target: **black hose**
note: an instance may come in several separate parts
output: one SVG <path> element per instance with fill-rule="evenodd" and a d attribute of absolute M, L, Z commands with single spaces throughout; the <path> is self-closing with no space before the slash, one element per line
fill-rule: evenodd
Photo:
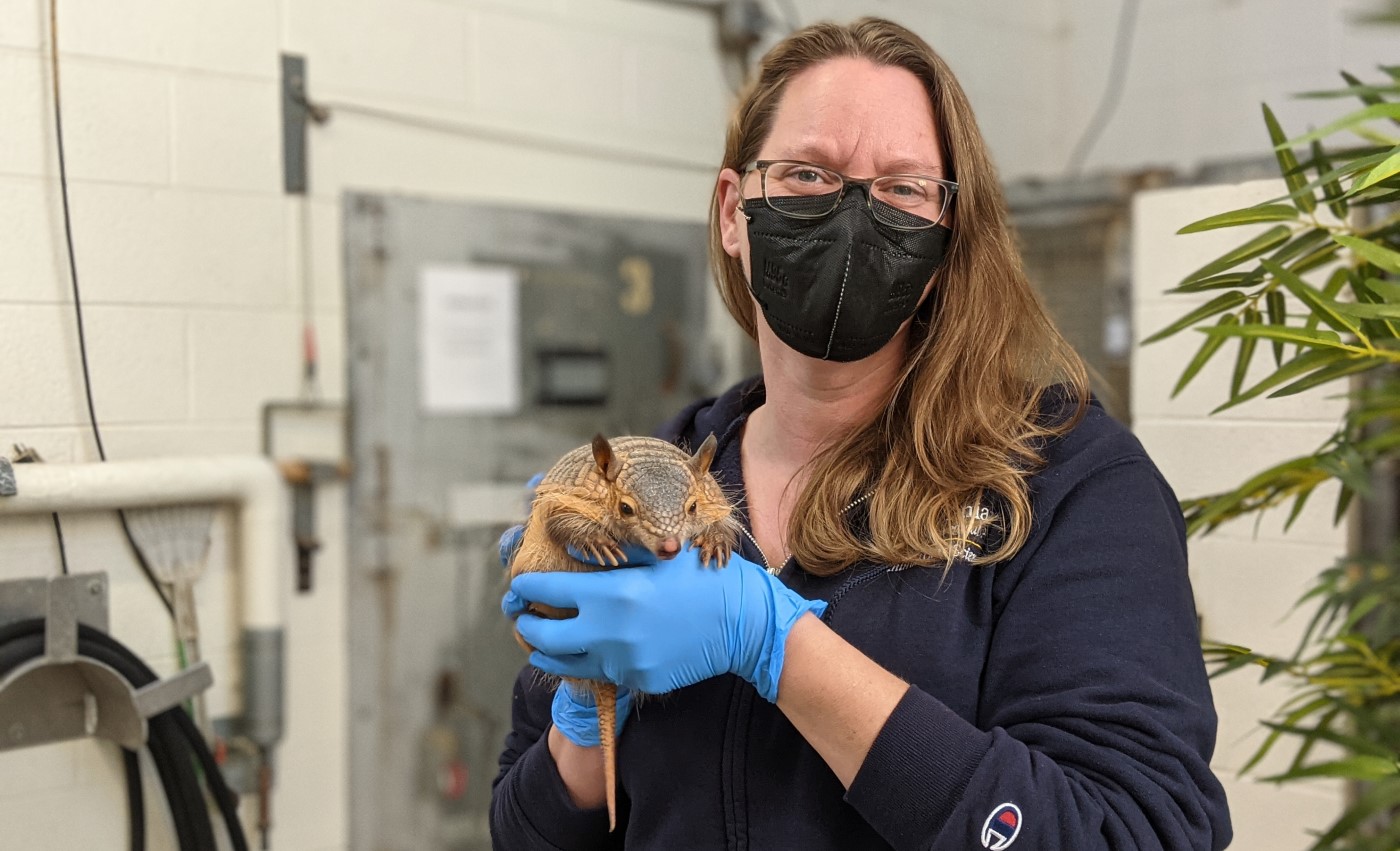
<path fill-rule="evenodd" d="M 149 718 L 147 747 L 156 766 L 171 812 L 180 851 L 205 851 L 216 847 L 213 828 L 194 764 L 197 760 L 225 823 L 234 851 L 249 851 L 237 813 L 238 795 L 229 787 L 195 724 L 179 706 Z M 78 655 L 108 665 L 137 689 L 156 681 L 156 674 L 129 650 L 105 633 L 79 624 Z M 0 678 L 20 664 L 43 655 L 44 619 L 32 619 L 0 627 Z M 134 752 L 124 751 L 130 819 L 131 851 L 145 851 L 144 805 L 138 756 Z"/>
<path fill-rule="evenodd" d="M 133 851 L 145 851 L 145 821 L 144 798 L 138 753 L 122 747 L 122 751 L 127 787 L 130 835 L 129 848 Z"/>

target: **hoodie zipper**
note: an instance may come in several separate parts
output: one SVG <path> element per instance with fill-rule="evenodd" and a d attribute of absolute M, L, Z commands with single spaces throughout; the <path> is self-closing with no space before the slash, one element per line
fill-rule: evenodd
<path fill-rule="evenodd" d="M 771 575 L 778 576 L 792 560 L 791 554 L 775 569 L 755 537 L 746 525 L 740 528 L 746 537 L 751 541 L 759 554 L 765 569 Z M 854 500 L 842 509 L 840 513 L 844 516 L 857 506 L 866 501 L 872 496 L 873 492 L 867 492 Z"/>

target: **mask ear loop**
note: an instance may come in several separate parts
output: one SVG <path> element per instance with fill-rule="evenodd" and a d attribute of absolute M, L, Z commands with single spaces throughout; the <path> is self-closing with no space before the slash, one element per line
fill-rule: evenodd
<path fill-rule="evenodd" d="M 932 277 L 933 283 L 928 294 L 916 309 L 914 316 L 914 322 L 931 334 L 934 319 L 941 311 L 942 305 L 941 303 L 944 289 L 943 282 L 939 280 L 945 266 L 941 264 Z"/>

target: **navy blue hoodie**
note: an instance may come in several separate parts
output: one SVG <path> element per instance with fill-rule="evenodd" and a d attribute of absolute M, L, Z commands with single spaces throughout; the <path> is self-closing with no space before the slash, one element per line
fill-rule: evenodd
<path fill-rule="evenodd" d="M 1068 851 L 1225 848 L 1232 836 L 1224 792 L 1209 768 L 1217 724 L 1199 647 L 1181 514 L 1176 499 L 1136 439 L 1095 404 L 1069 433 L 1044 447 L 1045 467 L 1030 480 L 1034 525 L 1018 555 L 998 565 L 959 561 L 950 569 L 860 563 L 830 577 L 814 577 L 789 564 L 781 579 L 798 593 L 830 602 L 823 619 L 837 634 L 912 686 L 886 722 L 848 790 L 778 709 L 736 676 L 720 676 L 645 702 L 633 712 L 619 740 L 619 827 L 610 835 L 605 811 L 572 805 L 546 746 L 552 694 L 525 669 L 515 686 L 513 720 L 494 787 L 490 828 L 500 851 L 612 849 L 877 849 Z M 730 489 L 742 485 L 738 437 L 748 413 L 763 402 L 762 385 L 750 382 L 687 409 L 658 435 L 692 447 L 713 431 L 719 438 L 715 472 Z M 740 554 L 763 563 L 747 538 Z"/>

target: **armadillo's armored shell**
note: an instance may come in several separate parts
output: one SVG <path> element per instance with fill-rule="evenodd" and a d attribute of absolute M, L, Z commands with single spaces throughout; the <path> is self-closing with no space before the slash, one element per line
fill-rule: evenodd
<path fill-rule="evenodd" d="M 687 464 L 691 457 L 669 442 L 649 437 L 621 436 L 608 440 L 613 453 L 622 463 L 617 479 L 629 478 L 630 468 L 639 465 L 648 465 L 659 462 L 666 464 Z M 607 490 L 607 484 L 598 468 L 591 445 L 584 445 L 568 452 L 547 472 L 541 484 L 586 489 L 600 496 Z"/>

